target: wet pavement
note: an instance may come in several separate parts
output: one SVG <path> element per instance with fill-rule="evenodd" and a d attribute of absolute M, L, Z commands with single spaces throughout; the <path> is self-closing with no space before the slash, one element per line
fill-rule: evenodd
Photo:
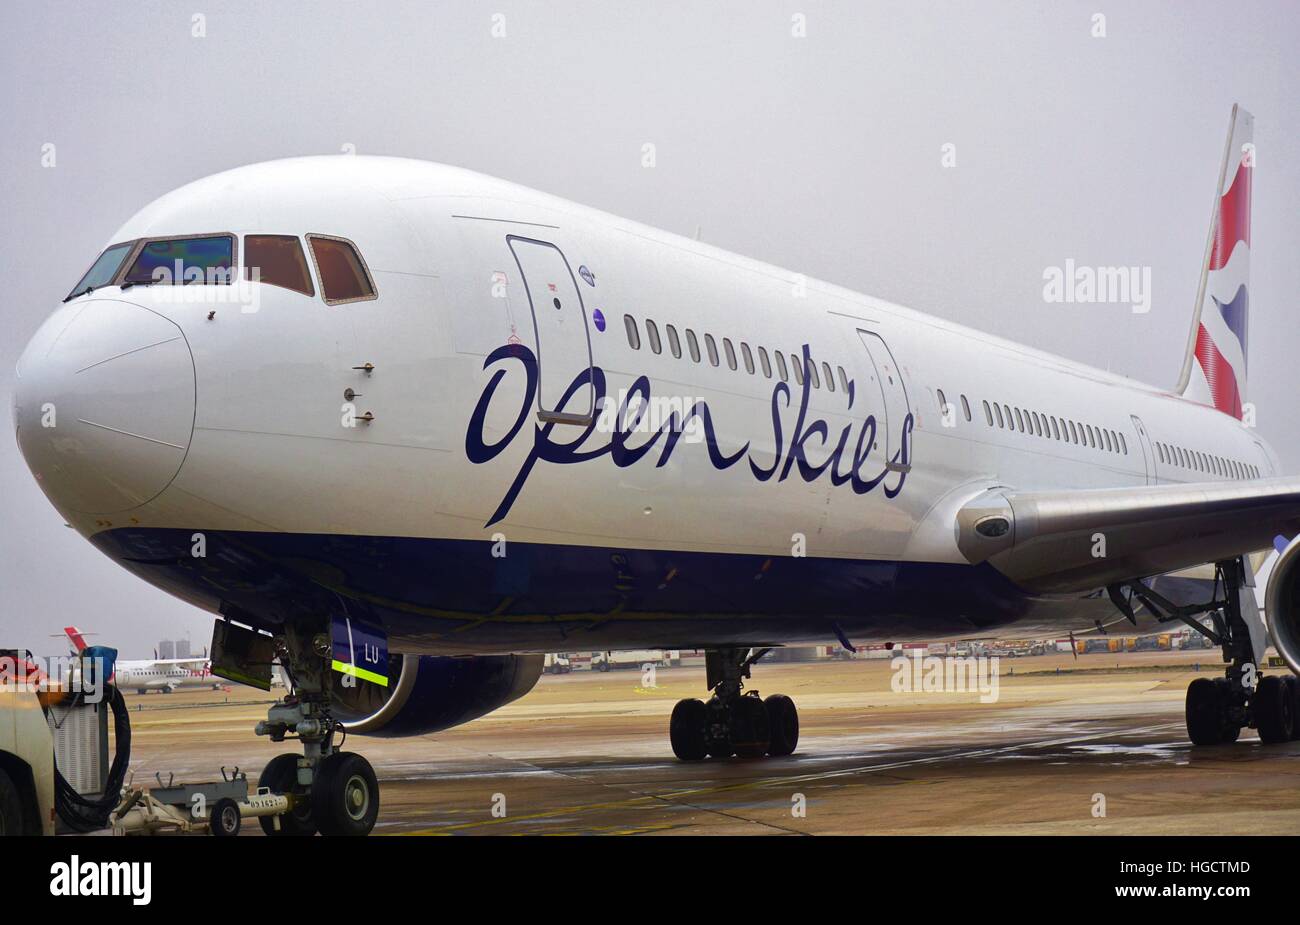
<path fill-rule="evenodd" d="M 673 759 L 667 736 L 668 716 L 677 698 L 703 694 L 703 668 L 658 669 L 650 687 L 639 670 L 547 676 L 529 696 L 481 720 L 444 733 L 405 739 L 353 738 L 346 747 L 368 756 L 384 788 L 377 834 L 929 834 L 933 833 L 1286 834 L 1300 833 L 1300 742 L 1264 747 L 1250 729 L 1233 745 L 1194 749 L 1186 739 L 1182 718 L 1184 690 L 1195 674 L 1189 653 L 1146 653 L 1123 656 L 1044 656 L 1003 663 L 996 703 L 981 703 L 978 693 L 894 692 L 888 660 L 756 665 L 751 686 L 795 698 L 802 726 L 798 751 L 789 758 L 682 763 Z M 252 725 L 264 714 L 266 694 L 237 687 L 230 695 L 194 690 L 170 695 L 132 695 L 136 783 L 162 770 L 188 780 L 216 778 L 218 766 L 237 764 L 255 772 L 286 747 L 252 736 Z"/>

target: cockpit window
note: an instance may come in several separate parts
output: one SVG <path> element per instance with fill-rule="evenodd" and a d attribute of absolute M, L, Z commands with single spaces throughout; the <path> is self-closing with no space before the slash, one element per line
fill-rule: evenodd
<path fill-rule="evenodd" d="M 313 234 L 307 235 L 313 258 L 320 276 L 322 294 L 327 304 L 339 304 L 376 298 L 375 288 L 363 260 L 352 243 L 342 238 Z"/>
<path fill-rule="evenodd" d="M 110 246 L 102 253 L 64 300 L 68 301 L 74 298 L 111 283 L 116 276 L 122 264 L 133 247 L 135 242 L 127 242 Z"/>
<path fill-rule="evenodd" d="M 250 235 L 244 237 L 244 277 L 251 280 L 256 279 L 262 283 L 278 286 L 309 296 L 314 296 L 314 288 L 303 251 L 298 238 L 291 235 Z"/>
<path fill-rule="evenodd" d="M 211 235 L 199 237 L 185 237 L 149 240 L 145 243 L 124 278 L 123 284 L 160 283 L 164 285 L 213 284 L 227 284 L 232 281 L 231 274 L 234 261 L 234 240 L 232 235 Z"/>

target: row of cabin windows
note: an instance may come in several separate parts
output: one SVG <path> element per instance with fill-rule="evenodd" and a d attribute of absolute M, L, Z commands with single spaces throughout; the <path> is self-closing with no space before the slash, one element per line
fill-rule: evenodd
<path fill-rule="evenodd" d="M 703 334 L 704 354 L 694 331 L 688 328 L 679 333 L 674 325 L 665 323 L 664 328 L 668 349 L 672 356 L 679 359 L 683 357 L 683 342 L 692 362 L 700 363 L 706 355 L 711 366 L 719 367 L 724 359 L 729 370 L 737 371 L 742 364 L 748 374 L 753 375 L 760 370 L 763 376 L 770 379 L 775 373 L 782 381 L 789 382 L 792 378 L 801 387 L 804 382 L 804 371 L 800 353 L 791 352 L 789 362 L 780 350 L 772 350 L 771 355 L 763 345 L 752 348 L 742 340 L 736 344 L 729 338 L 723 336 L 721 354 L 713 335 Z M 807 369 L 810 385 L 818 390 L 824 386 L 831 392 L 837 391 L 837 377 L 840 390 L 847 392 L 850 385 L 843 366 L 832 367 L 827 363 L 812 361 Z M 665 345 L 657 324 L 653 320 L 645 319 L 646 343 L 654 354 L 662 354 Z M 630 315 L 625 315 L 624 319 L 628 345 L 636 351 L 643 345 L 638 322 Z"/>
<path fill-rule="evenodd" d="M 987 426 L 1010 430 L 1123 455 L 1128 455 L 1126 439 L 1123 434 L 1109 429 L 999 403 L 982 401 Z M 968 399 L 963 393 L 959 396 L 965 421 L 971 422 L 972 415 Z M 941 388 L 937 394 L 941 414 L 948 414 L 950 407 Z"/>
<path fill-rule="evenodd" d="M 1006 405 L 986 401 L 982 402 L 987 425 L 1026 433 L 1127 455 L 1128 451 L 1124 434 L 1115 431 Z M 1227 478 L 1243 479 L 1259 477 L 1259 468 L 1239 461 L 1163 443 L 1155 442 L 1160 462 Z M 948 414 L 950 407 L 942 390 L 936 390 L 941 414 Z M 960 396 L 963 415 L 968 422 L 973 419 L 966 395 Z"/>
<path fill-rule="evenodd" d="M 1235 460 L 1160 442 L 1155 442 L 1160 462 L 1192 470 L 1234 479 L 1259 478 L 1258 467 Z"/>

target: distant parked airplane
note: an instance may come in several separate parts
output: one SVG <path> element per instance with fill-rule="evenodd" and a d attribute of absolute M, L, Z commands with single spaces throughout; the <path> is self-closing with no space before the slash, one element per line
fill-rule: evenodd
<path fill-rule="evenodd" d="M 211 660 L 205 655 L 201 657 L 174 659 L 132 660 L 118 660 L 115 665 L 115 672 L 110 681 L 123 690 L 135 690 L 140 693 L 155 691 L 169 693 L 182 688 L 209 687 L 217 690 L 223 686 L 223 682 L 211 673 Z M 85 635 L 75 626 L 64 627 L 64 634 L 70 642 L 73 655 L 80 655 L 87 646 Z"/>

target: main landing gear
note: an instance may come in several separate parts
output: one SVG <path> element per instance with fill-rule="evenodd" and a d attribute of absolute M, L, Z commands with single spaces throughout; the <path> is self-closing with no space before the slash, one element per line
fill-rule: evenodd
<path fill-rule="evenodd" d="M 1242 558 L 1217 562 L 1213 598 L 1205 604 L 1178 606 L 1137 581 L 1124 586 L 1131 594 L 1125 598 L 1118 588 L 1111 588 L 1111 597 L 1121 611 L 1134 620 L 1130 602 L 1137 599 L 1162 622 L 1179 619 L 1221 647 L 1226 668 L 1224 678 L 1195 678 L 1188 687 L 1185 704 L 1185 718 L 1188 737 L 1197 746 L 1235 743 L 1243 728 L 1255 728 L 1263 744 L 1275 744 L 1300 738 L 1300 681 L 1294 676 L 1261 675 L 1258 665 L 1268 638 L 1249 583 L 1249 571 Z M 1196 616 L 1208 613 L 1212 626 L 1204 626 Z"/>
<path fill-rule="evenodd" d="M 329 711 L 329 691 L 338 678 L 330 668 L 331 646 L 328 635 L 304 633 L 288 626 L 284 636 L 276 639 L 276 652 L 292 683 L 292 692 L 269 708 L 267 720 L 257 724 L 256 732 L 278 743 L 293 735 L 302 743 L 304 754 L 286 753 L 275 757 L 264 769 L 257 785 L 290 797 L 289 813 L 258 819 L 267 835 L 311 835 L 364 836 L 373 829 L 379 810 L 379 786 L 373 769 L 362 755 L 341 751 L 334 738 L 343 726 L 334 720 Z"/>
<path fill-rule="evenodd" d="M 698 761 L 706 757 L 725 758 L 735 755 L 743 758 L 780 757 L 793 753 L 798 743 L 799 721 L 795 703 L 786 695 L 774 694 L 761 701 L 757 691 L 743 692 L 743 679 L 749 678 L 751 665 L 767 653 L 769 649 L 726 648 L 706 651 L 706 679 L 713 696 L 706 702 L 695 699 L 680 700 L 674 708 L 670 723 L 670 739 L 675 756 L 684 761 Z"/>

